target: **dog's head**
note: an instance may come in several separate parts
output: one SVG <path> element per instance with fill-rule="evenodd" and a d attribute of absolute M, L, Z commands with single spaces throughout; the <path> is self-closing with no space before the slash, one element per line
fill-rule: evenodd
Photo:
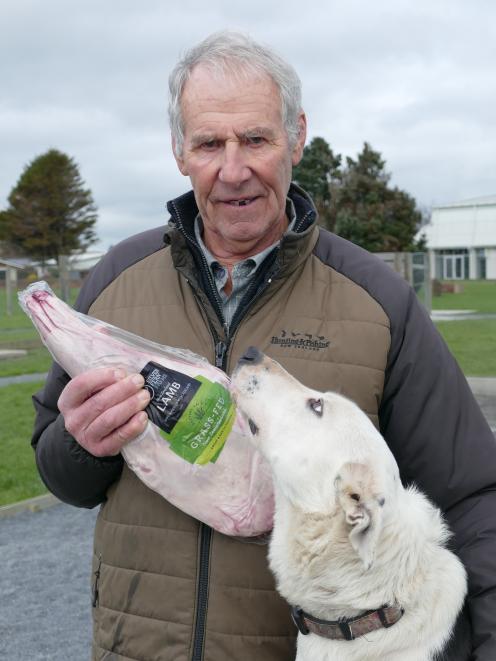
<path fill-rule="evenodd" d="M 251 347 L 239 362 L 232 377 L 237 405 L 249 422 L 252 433 L 252 441 L 271 464 L 276 488 L 292 505 L 304 511 L 341 516 L 352 546 L 360 556 L 366 566 L 370 566 L 382 519 L 383 508 L 399 481 L 397 465 L 385 442 L 366 415 L 351 401 L 337 393 L 323 393 L 307 388 L 288 373 L 278 363 Z"/>

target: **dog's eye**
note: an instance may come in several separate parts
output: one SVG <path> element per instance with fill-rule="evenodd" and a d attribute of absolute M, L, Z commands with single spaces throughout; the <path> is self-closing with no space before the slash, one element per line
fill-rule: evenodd
<path fill-rule="evenodd" d="M 311 408 L 314 413 L 320 417 L 323 415 L 323 400 L 321 399 L 309 399 L 308 402 L 309 407 Z"/>

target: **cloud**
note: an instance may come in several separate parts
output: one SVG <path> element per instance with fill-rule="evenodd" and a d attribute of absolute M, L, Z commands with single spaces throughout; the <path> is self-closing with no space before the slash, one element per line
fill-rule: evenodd
<path fill-rule="evenodd" d="M 0 59 L 2 70 L 2 92 L 0 106 L 0 208 L 6 204 L 6 198 L 27 162 L 53 146 L 75 158 L 100 210 L 99 234 L 104 244 L 113 243 L 133 232 L 166 222 L 165 201 L 187 189 L 188 182 L 178 174 L 170 149 L 166 113 L 168 74 L 182 52 L 209 33 L 225 27 L 245 30 L 276 49 L 295 66 L 303 82 L 304 101 L 309 120 L 309 135 L 322 135 L 337 153 L 355 156 L 365 140 L 381 152 L 396 183 L 426 205 L 496 192 L 494 178 L 496 145 L 494 69 L 496 62 L 496 5 L 489 1 L 442 0 L 435 2 L 333 0 L 319 0 L 305 4 L 289 0 L 283 5 L 257 0 L 247 3 L 218 0 L 203 4 L 189 0 L 165 3 L 157 0 L 139 4 L 133 1 L 68 3 L 61 0 L 4 0 L 0 8 Z"/>

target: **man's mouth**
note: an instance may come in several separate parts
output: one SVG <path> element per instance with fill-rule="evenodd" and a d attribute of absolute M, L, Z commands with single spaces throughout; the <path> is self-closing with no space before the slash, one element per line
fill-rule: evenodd
<path fill-rule="evenodd" d="M 224 200 L 224 202 L 232 206 L 242 207 L 247 206 L 254 202 L 257 198 L 258 197 L 251 197 L 253 198 L 248 198 L 229 200 Z"/>

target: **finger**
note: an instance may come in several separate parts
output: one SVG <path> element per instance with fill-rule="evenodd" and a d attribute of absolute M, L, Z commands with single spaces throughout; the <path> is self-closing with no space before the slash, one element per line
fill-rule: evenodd
<path fill-rule="evenodd" d="M 73 378 L 64 389 L 58 400 L 58 406 L 60 411 L 76 408 L 97 392 L 123 379 L 126 375 L 125 371 L 120 368 L 97 368 L 99 369 L 90 370 Z"/>
<path fill-rule="evenodd" d="M 147 390 L 141 389 L 140 391 L 109 408 L 108 408 L 92 420 L 88 419 L 81 431 L 82 442 L 87 443 L 100 440 L 110 435 L 111 433 L 120 428 L 134 415 L 146 407 L 150 399 L 150 395 Z"/>
<path fill-rule="evenodd" d="M 148 420 L 148 416 L 144 411 L 140 411 L 133 416 L 123 425 L 104 438 L 99 442 L 94 444 L 87 448 L 90 453 L 98 457 L 110 456 L 114 456 L 118 454 L 126 444 L 138 437 L 145 430 Z"/>
<path fill-rule="evenodd" d="M 66 400 L 58 403 L 64 418 L 66 428 L 78 441 L 80 432 L 86 429 L 90 424 L 115 406 L 140 392 L 147 392 L 143 389 L 144 379 L 140 374 L 133 374 L 96 392 L 76 407 L 66 407 Z M 131 406 L 126 417 L 119 418 L 114 428 L 121 425 L 134 413 L 144 407 L 135 408 Z M 106 435 L 112 430 L 107 428 L 101 437 Z"/>

